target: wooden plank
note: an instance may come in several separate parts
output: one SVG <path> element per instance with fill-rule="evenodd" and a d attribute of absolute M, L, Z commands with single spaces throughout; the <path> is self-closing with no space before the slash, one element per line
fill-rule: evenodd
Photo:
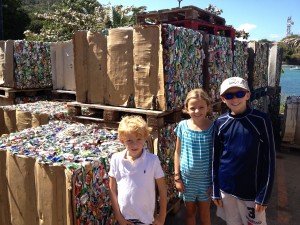
<path fill-rule="evenodd" d="M 104 110 L 103 115 L 103 119 L 107 121 L 115 121 L 120 119 L 120 112 L 118 111 Z"/>
<path fill-rule="evenodd" d="M 194 6 L 186 6 L 184 7 L 178 8 L 180 7 L 169 9 L 164 9 L 156 11 L 152 11 L 147 13 L 141 13 L 137 15 L 137 19 L 138 23 L 145 23 L 147 18 L 155 21 L 159 23 L 164 22 L 169 22 L 179 20 L 200 20 L 205 21 L 209 23 L 213 20 L 216 25 L 224 25 L 224 27 L 226 23 L 225 19 L 219 16 L 213 14 L 207 11 Z"/>
<path fill-rule="evenodd" d="M 42 91 L 48 91 L 53 89 L 51 88 L 45 88 L 41 89 L 43 88 L 35 89 L 17 89 L 4 87 L 0 87 L 0 91 L 1 90 L 8 92 L 27 92 Z"/>
<path fill-rule="evenodd" d="M 67 105 L 69 115 L 76 121 L 80 120 L 80 122 L 89 123 L 93 122 L 99 124 L 105 123 L 109 128 L 111 125 L 115 125 L 112 127 L 117 127 L 116 125 L 121 121 L 122 117 L 128 115 L 136 115 L 141 116 L 144 118 L 148 125 L 153 130 L 152 134 L 155 142 L 158 138 L 158 130 L 165 126 L 167 124 L 177 123 L 181 121 L 182 117 L 182 110 L 180 109 L 175 110 L 171 111 L 164 111 L 146 110 L 134 108 L 130 108 L 109 106 L 96 104 L 89 104 L 74 102 L 68 102 Z M 83 112 L 83 108 L 89 109 L 87 114 Z M 154 146 L 154 151 L 156 151 L 155 148 Z"/>
<path fill-rule="evenodd" d="M 112 106 L 96 104 L 91 104 L 75 102 L 68 102 L 67 105 L 69 107 L 75 107 L 75 106 L 79 107 L 83 107 L 99 109 L 107 110 L 124 112 L 136 114 L 142 114 L 146 115 L 159 117 L 167 115 L 173 112 L 174 111 L 160 111 L 143 109 L 133 108 L 129 108 L 116 106 Z"/>
<path fill-rule="evenodd" d="M 2 106 L 11 105 L 15 104 L 15 102 L 13 98 L 9 98 L 3 97 L 0 96 L 0 105 Z"/>
<path fill-rule="evenodd" d="M 57 94 L 55 93 L 62 94 L 71 94 L 76 95 L 76 91 L 62 90 L 52 90 L 52 93 Z"/>
<path fill-rule="evenodd" d="M 47 96 L 51 97 L 51 93 L 49 88 L 45 89 L 16 89 L 4 87 L 0 87 L 0 104 L 3 105 L 11 105 L 16 103 L 16 98 L 28 97 Z"/>
<path fill-rule="evenodd" d="M 147 116 L 147 122 L 148 126 L 153 127 L 163 127 L 164 125 L 164 119 L 163 117 L 159 117 Z"/>
<path fill-rule="evenodd" d="M 300 149 L 300 144 L 292 143 L 282 142 L 281 144 L 281 148 L 290 149 Z"/>
<path fill-rule="evenodd" d="M 59 101 L 75 101 L 76 99 L 76 91 L 60 90 L 52 90 L 52 99 Z"/>
<path fill-rule="evenodd" d="M 12 88 L 4 87 L 0 87 L 0 90 L 7 91 L 7 92 L 15 89 Z"/>
<path fill-rule="evenodd" d="M 105 121 L 104 119 L 100 118 L 91 117 L 85 116 L 75 116 L 72 118 L 76 121 L 84 123 L 84 124 L 95 123 L 99 126 L 99 128 L 115 129 L 118 128 L 119 122 L 113 121 Z"/>

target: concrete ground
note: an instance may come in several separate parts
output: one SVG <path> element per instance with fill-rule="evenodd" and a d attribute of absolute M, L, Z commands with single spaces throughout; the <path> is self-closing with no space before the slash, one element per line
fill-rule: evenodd
<path fill-rule="evenodd" d="M 276 162 L 276 174 L 273 192 L 270 203 L 266 211 L 267 215 L 267 221 L 268 225 L 300 225 L 300 149 L 283 149 L 277 153 Z M 184 225 L 185 209 L 182 202 L 180 208 L 176 213 L 169 213 L 166 220 L 165 225 Z M 212 202 L 211 209 L 211 217 L 212 225 L 227 225 L 223 220 L 216 216 L 216 208 Z M 196 225 L 200 225 L 199 221 Z"/>

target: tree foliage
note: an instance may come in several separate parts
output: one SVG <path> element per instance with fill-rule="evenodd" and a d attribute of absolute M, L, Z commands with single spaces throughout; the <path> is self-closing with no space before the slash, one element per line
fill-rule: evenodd
<path fill-rule="evenodd" d="M 263 43 L 271 43 L 273 42 L 267 39 L 261 39 L 259 40 L 258 41 L 258 42 Z"/>
<path fill-rule="evenodd" d="M 32 14 L 36 12 L 45 12 L 50 10 L 52 5 L 58 2 L 61 2 L 61 0 L 22 0 L 22 7 L 28 14 Z"/>
<path fill-rule="evenodd" d="M 26 39 L 30 40 L 49 41 L 57 41 L 70 40 L 75 31 L 80 30 L 100 31 L 106 28 L 111 28 L 123 26 L 130 26 L 135 24 L 135 19 L 136 13 L 145 10 L 145 6 L 136 8 L 135 6 L 125 7 L 121 5 L 114 6 L 108 5 L 102 5 L 96 0 L 63 0 L 54 4 L 49 12 L 39 13 L 34 14 L 36 17 L 43 21 L 42 27 L 39 32 L 35 32 L 32 30 L 25 31 Z"/>
<path fill-rule="evenodd" d="M 222 9 L 215 8 L 217 7 L 211 4 L 210 3 L 206 9 L 205 7 L 205 10 L 215 15 L 219 15 L 224 12 L 223 11 Z"/>
<path fill-rule="evenodd" d="M 98 20 L 99 19 L 95 16 L 100 14 L 101 5 L 95 0 L 63 0 L 60 2 L 58 2 L 52 5 L 50 11 L 42 13 L 35 13 L 36 18 L 42 21 L 42 27 L 38 33 L 29 30 L 25 31 L 26 39 L 31 40 L 48 41 L 52 41 L 67 40 L 71 39 L 72 35 L 75 30 L 88 30 L 97 26 Z"/>
<path fill-rule="evenodd" d="M 23 33 L 26 28 L 30 23 L 30 19 L 28 15 L 24 9 L 23 10 L 21 6 L 23 1 L 19 0 L 2 0 L 3 23 L 3 38 L 4 40 L 11 39 L 21 39 L 25 38 Z"/>
<path fill-rule="evenodd" d="M 237 38 L 241 38 L 247 40 L 249 37 L 250 36 L 249 33 L 244 30 L 236 30 L 236 36 Z"/>
<path fill-rule="evenodd" d="M 298 35 L 291 35 L 293 36 L 286 37 L 281 40 L 278 44 L 283 50 L 283 61 L 284 61 L 289 64 L 300 64 L 300 36 Z"/>

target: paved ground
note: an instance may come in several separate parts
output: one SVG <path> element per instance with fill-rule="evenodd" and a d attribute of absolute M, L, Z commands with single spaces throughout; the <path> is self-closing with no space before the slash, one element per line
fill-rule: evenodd
<path fill-rule="evenodd" d="M 276 171 L 276 175 L 273 192 L 270 204 L 266 211 L 267 215 L 267 221 L 268 225 L 300 225 L 300 149 L 291 149 L 290 151 L 282 150 L 277 152 Z M 180 210 L 173 214 L 170 213 L 167 217 L 165 225 L 184 225 L 184 221 L 185 209 L 183 204 L 181 204 Z M 211 215 L 212 225 L 225 225 L 227 224 L 215 215 L 215 207 L 212 203 L 211 210 Z"/>

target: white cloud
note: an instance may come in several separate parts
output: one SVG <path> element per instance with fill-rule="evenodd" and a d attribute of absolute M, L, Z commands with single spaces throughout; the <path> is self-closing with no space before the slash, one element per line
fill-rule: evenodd
<path fill-rule="evenodd" d="M 245 32 L 249 32 L 251 30 L 256 28 L 257 26 L 255 24 L 251 24 L 245 23 L 247 24 L 241 24 L 238 29 L 239 30 L 244 30 Z"/>

